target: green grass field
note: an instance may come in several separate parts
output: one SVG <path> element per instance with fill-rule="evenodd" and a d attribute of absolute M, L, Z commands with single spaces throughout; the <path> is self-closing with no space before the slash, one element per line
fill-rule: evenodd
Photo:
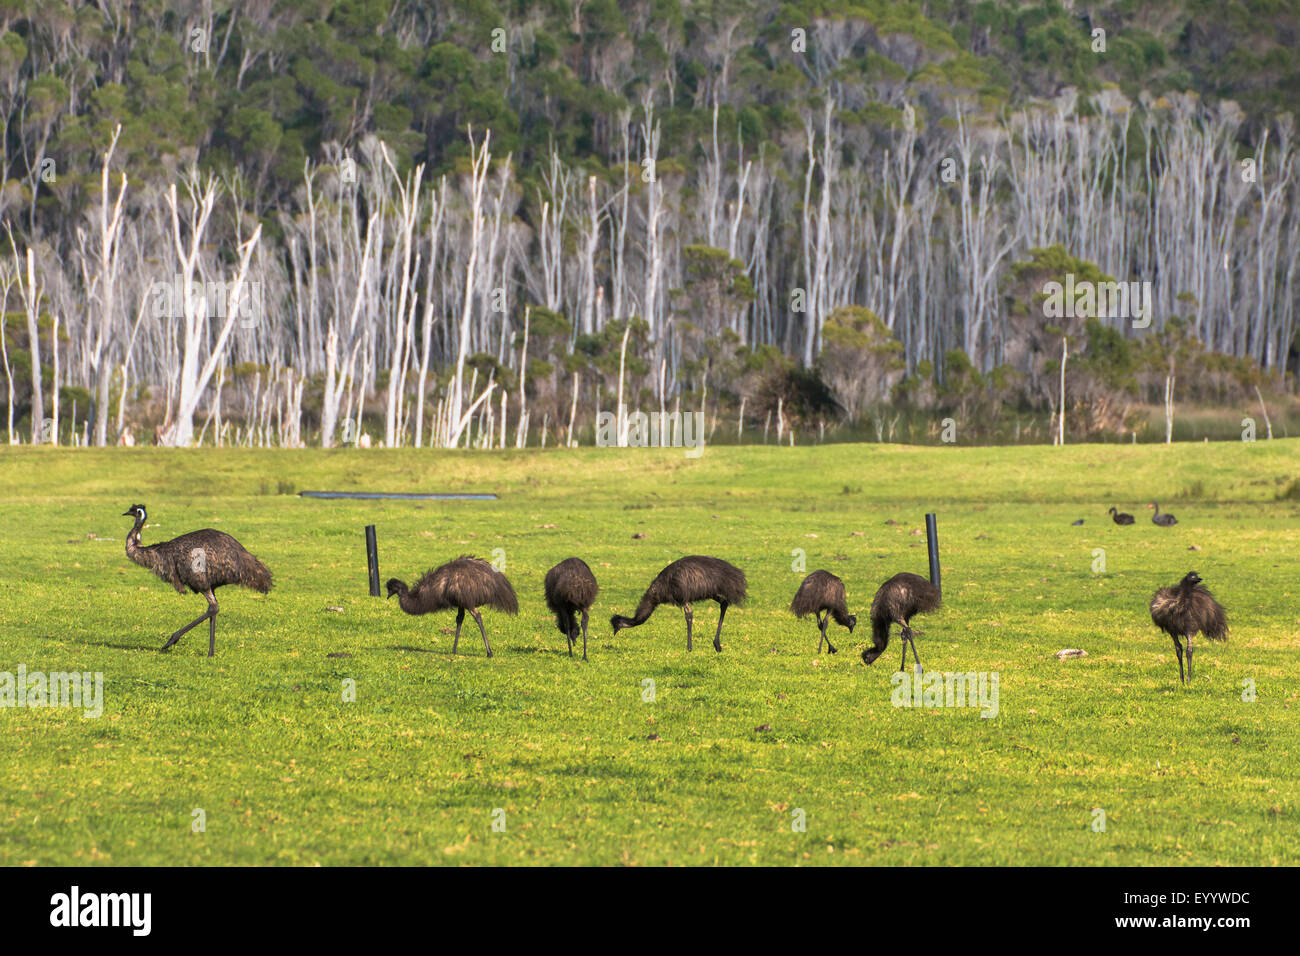
<path fill-rule="evenodd" d="M 0 670 L 103 672 L 104 715 L 90 720 L 76 710 L 0 708 L 0 864 L 1279 864 L 1300 862 L 1300 500 L 1284 493 L 1300 471 L 1300 440 L 1254 443 L 976 449 L 857 445 L 710 449 L 697 461 L 671 450 L 595 449 L 514 452 L 3 449 L 0 453 Z M 876 586 L 898 570 L 926 571 L 924 511 L 938 512 L 946 607 L 917 621 L 926 671 L 998 672 L 999 714 L 988 720 L 970 708 L 896 708 L 891 702 L 899 645 L 865 668 L 866 612 Z M 203 609 L 124 557 L 125 508 L 148 504 L 147 544 L 208 525 L 232 533 L 276 574 L 270 596 L 223 588 L 216 659 L 208 660 L 206 625 L 192 630 L 168 656 L 156 653 L 168 634 Z M 484 611 L 496 658 L 487 661 L 475 628 L 451 657 L 452 613 L 416 618 L 367 593 L 363 525 L 377 524 L 382 577 L 411 579 L 459 553 L 503 554 L 522 607 L 517 619 Z M 720 656 L 709 645 L 717 607 L 696 605 L 697 649 L 687 654 L 681 611 L 662 607 L 646 625 L 611 638 L 608 616 L 628 612 L 660 567 L 687 553 L 718 554 L 747 571 L 751 600 L 728 614 Z M 1195 568 L 1230 611 L 1229 643 L 1199 642 L 1194 682 L 1181 688 L 1172 643 L 1149 622 L 1150 593 Z M 600 580 L 588 662 L 571 660 L 541 598 L 544 571 L 567 555 L 584 556 Z M 852 636 L 837 628 L 838 655 L 818 655 L 815 625 L 785 610 L 803 574 L 792 569 L 801 548 L 807 565 L 840 574 L 862 624 Z M 498 502 L 316 501 L 295 496 L 301 489 L 495 491 Z M 1151 526 L 1144 503 L 1154 496 L 1181 521 L 1173 530 Z M 1112 502 L 1139 515 L 1135 527 L 1115 527 L 1104 512 Z M 1086 658 L 1057 661 L 1055 650 L 1085 648 Z M 194 810 L 204 810 L 207 830 L 193 833 Z"/>

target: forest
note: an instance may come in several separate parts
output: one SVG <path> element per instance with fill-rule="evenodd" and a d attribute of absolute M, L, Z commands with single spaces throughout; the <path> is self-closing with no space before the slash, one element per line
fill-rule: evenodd
<path fill-rule="evenodd" d="M 915 441 L 1056 442 L 1234 438 L 1299 430 L 1300 169 L 1293 118 L 1300 100 L 1300 3 L 1275 0 L 1060 3 L 714 0 L 444 2 L 297 0 L 0 0 L 0 263 L 3 432 L 10 443 L 511 448 L 592 443 L 599 412 L 704 412 L 710 442 Z M 1090 290 L 1061 308 L 1057 288 Z"/>

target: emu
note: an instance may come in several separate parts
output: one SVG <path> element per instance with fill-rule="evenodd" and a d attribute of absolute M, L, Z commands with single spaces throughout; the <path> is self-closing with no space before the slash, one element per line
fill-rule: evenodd
<path fill-rule="evenodd" d="M 544 587 L 547 606 L 555 615 L 557 628 L 566 636 L 571 659 L 578 632 L 577 612 L 581 612 L 581 626 L 583 645 L 583 660 L 587 661 L 587 632 L 590 609 L 598 593 L 598 584 L 589 566 L 581 558 L 571 557 L 551 568 L 545 576 Z"/>
<path fill-rule="evenodd" d="M 1189 682 L 1192 676 L 1193 636 L 1199 632 L 1209 639 L 1228 641 L 1228 624 L 1225 610 L 1201 583 L 1201 579 L 1195 571 L 1190 571 L 1176 586 L 1161 588 L 1154 593 L 1150 605 L 1150 611 L 1153 622 L 1172 637 L 1178 657 L 1181 683 Z M 1180 637 L 1186 638 L 1186 674 L 1184 677 L 1183 652 Z"/>
<path fill-rule="evenodd" d="M 1176 518 L 1173 514 L 1167 513 L 1161 513 L 1156 502 L 1152 502 L 1148 507 L 1154 510 L 1151 521 L 1156 525 L 1164 527 L 1170 527 L 1178 523 Z"/>
<path fill-rule="evenodd" d="M 790 609 L 799 619 L 810 613 L 816 613 L 820 635 L 818 653 L 822 650 L 823 640 L 831 654 L 837 653 L 837 649 L 831 642 L 827 631 L 829 622 L 832 618 L 840 625 L 847 628 L 851 635 L 856 624 L 856 616 L 848 614 L 844 584 L 839 577 L 824 570 L 816 570 L 804 578 L 791 603 Z"/>
<path fill-rule="evenodd" d="M 1120 525 L 1133 525 L 1136 521 L 1132 514 L 1117 512 L 1116 507 L 1111 507 L 1108 512 L 1112 517 L 1115 524 Z"/>
<path fill-rule="evenodd" d="M 221 586 L 237 584 L 265 594 L 272 588 L 272 575 L 265 565 L 228 534 L 212 529 L 204 529 L 188 533 L 168 541 L 146 546 L 140 546 L 140 534 L 148 516 L 144 504 L 131 505 L 123 515 L 136 519 L 126 538 L 125 553 L 131 561 L 152 571 L 183 595 L 187 589 L 206 597 L 208 609 L 193 621 L 173 633 L 160 650 L 167 651 L 187 632 L 205 620 L 210 622 L 209 658 L 215 655 L 216 618 L 220 608 L 213 592 Z"/>
<path fill-rule="evenodd" d="M 507 578 L 485 560 L 470 556 L 461 557 L 429 571 L 411 589 L 399 579 L 390 579 L 386 585 L 389 598 L 398 594 L 400 608 L 408 614 L 417 615 L 457 608 L 456 629 L 452 653 L 456 655 L 462 626 L 467 610 L 479 626 L 488 659 L 493 655 L 478 607 L 487 606 L 514 616 L 518 611 L 517 597 Z"/>
<path fill-rule="evenodd" d="M 614 615 L 610 620 L 616 637 L 621 629 L 639 626 L 645 622 L 659 604 L 671 604 L 683 608 L 686 621 L 688 651 L 692 651 L 692 601 L 714 600 L 720 605 L 720 615 L 713 644 L 716 651 L 721 652 L 720 636 L 727 608 L 733 604 L 740 604 L 745 599 L 747 586 L 744 573 L 733 565 L 714 557 L 694 555 L 681 558 L 665 567 L 652 582 L 641 598 L 633 617 Z"/>
<path fill-rule="evenodd" d="M 882 584 L 875 596 L 870 611 L 873 633 L 873 646 L 864 650 L 861 657 L 868 666 L 887 649 L 891 624 L 899 624 L 903 640 L 903 653 L 900 670 L 904 669 L 908 645 L 911 645 L 918 670 L 923 672 L 914 641 L 915 632 L 910 626 L 910 619 L 916 614 L 934 610 L 941 605 L 941 592 L 927 579 L 909 572 L 903 572 L 895 575 Z"/>

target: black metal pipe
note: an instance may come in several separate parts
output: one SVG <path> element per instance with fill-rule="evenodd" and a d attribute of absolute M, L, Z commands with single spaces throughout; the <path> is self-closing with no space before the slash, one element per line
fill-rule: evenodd
<path fill-rule="evenodd" d="M 369 584 L 370 596 L 381 597 L 375 525 L 366 525 L 365 531 L 369 578 Z"/>
<path fill-rule="evenodd" d="M 927 513 L 925 517 L 929 563 L 929 574 L 931 582 L 941 593 L 940 567 L 935 513 Z"/>

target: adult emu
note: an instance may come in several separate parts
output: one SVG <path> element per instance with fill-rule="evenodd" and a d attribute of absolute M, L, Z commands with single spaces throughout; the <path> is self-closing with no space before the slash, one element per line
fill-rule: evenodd
<path fill-rule="evenodd" d="M 1158 526 L 1169 527 L 1178 523 L 1176 518 L 1173 514 L 1167 513 L 1161 513 L 1156 502 L 1151 502 L 1148 507 L 1154 510 L 1151 521 Z"/>
<path fill-rule="evenodd" d="M 720 635 L 727 607 L 744 601 L 747 587 L 744 572 L 729 563 L 714 557 L 693 555 L 682 558 L 666 566 L 654 580 L 641 598 L 633 617 L 615 615 L 610 619 L 615 636 L 624 628 L 635 627 L 645 622 L 659 604 L 671 604 L 683 608 L 686 621 L 688 651 L 692 650 L 692 601 L 715 600 L 721 608 L 714 644 L 716 651 L 721 652 Z"/>
<path fill-rule="evenodd" d="M 557 628 L 566 636 L 571 659 L 578 632 L 577 612 L 581 612 L 581 626 L 583 645 L 583 660 L 587 661 L 587 632 L 590 609 L 598 593 L 598 584 L 589 566 L 581 558 L 571 557 L 551 568 L 545 576 L 544 587 L 547 606 L 555 614 Z"/>
<path fill-rule="evenodd" d="M 914 641 L 914 632 L 910 626 L 910 619 L 916 614 L 934 610 L 941 605 L 940 591 L 926 579 L 910 572 L 903 572 L 895 575 L 882 584 L 875 596 L 870 611 L 873 633 L 873 646 L 864 650 L 861 657 L 868 666 L 887 649 L 891 624 L 899 624 L 903 640 L 903 655 L 899 670 L 905 667 L 907 649 L 910 642 L 917 667 L 921 668 Z"/>
<path fill-rule="evenodd" d="M 1116 507 L 1111 507 L 1108 512 L 1112 517 L 1115 524 L 1120 525 L 1133 525 L 1136 521 L 1132 514 L 1117 512 Z"/>
<path fill-rule="evenodd" d="M 1226 641 L 1228 637 L 1228 625 L 1225 610 L 1202 584 L 1199 575 L 1193 571 L 1186 574 L 1177 586 L 1157 589 L 1151 600 L 1150 611 L 1153 622 L 1172 637 L 1178 657 L 1180 672 L 1180 682 L 1185 683 L 1192 679 L 1193 635 L 1199 632 L 1209 639 Z M 1186 638 L 1186 677 L 1183 668 L 1183 649 L 1180 643 L 1180 636 Z"/>
<path fill-rule="evenodd" d="M 388 596 L 398 595 L 400 608 L 408 614 L 417 615 L 456 608 L 457 612 L 453 654 L 458 653 L 458 644 L 462 625 L 467 610 L 480 628 L 488 659 L 493 655 L 478 607 L 487 606 L 512 615 L 518 612 L 517 597 L 507 578 L 485 560 L 470 556 L 461 557 L 429 571 L 410 589 L 399 579 L 389 579 L 386 584 Z"/>
<path fill-rule="evenodd" d="M 206 619 L 210 626 L 209 658 L 214 656 L 216 619 L 219 609 L 214 590 L 222 586 L 235 584 L 250 588 L 264 594 L 272 588 L 272 575 L 265 565 L 245 549 L 236 539 L 221 531 L 205 529 L 187 533 L 171 540 L 147 546 L 140 545 L 140 534 L 147 517 L 146 507 L 141 503 L 130 507 L 123 515 L 134 517 L 134 525 L 127 535 L 125 551 L 131 561 L 152 571 L 182 594 L 189 590 L 206 598 L 209 608 L 196 619 L 173 633 L 160 650 L 167 651 L 188 631 Z"/>
<path fill-rule="evenodd" d="M 837 649 L 830 641 L 827 630 L 831 618 L 852 633 L 856 623 L 856 616 L 848 614 L 846 602 L 845 588 L 841 579 L 833 574 L 824 570 L 816 570 L 805 577 L 791 602 L 790 609 L 799 619 L 810 613 L 816 613 L 820 635 L 818 653 L 821 653 L 823 640 L 831 654 L 837 653 Z"/>

